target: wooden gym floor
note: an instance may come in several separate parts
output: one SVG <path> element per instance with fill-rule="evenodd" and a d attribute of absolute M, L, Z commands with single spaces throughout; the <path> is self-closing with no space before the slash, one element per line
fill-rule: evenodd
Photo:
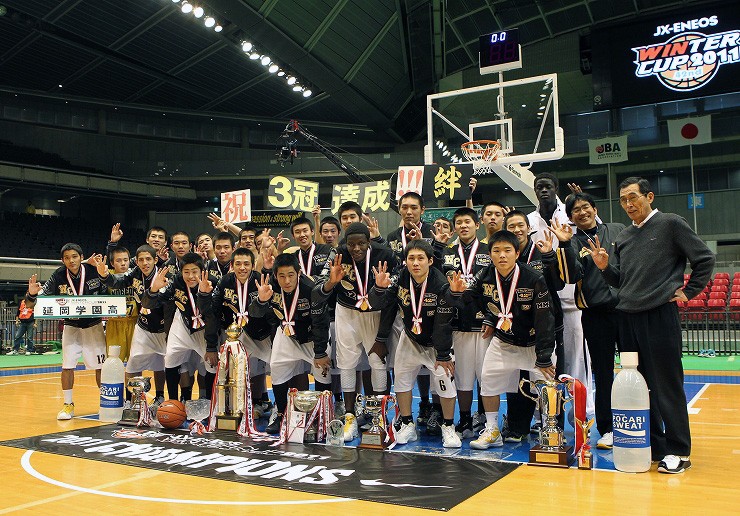
<path fill-rule="evenodd" d="M 693 441 L 692 468 L 682 475 L 663 475 L 654 471 L 640 475 L 603 471 L 561 470 L 524 466 L 449 511 L 452 515 L 511 514 L 545 514 L 549 512 L 579 514 L 735 514 L 740 476 L 740 386 L 737 373 L 719 373 L 713 370 L 708 377 L 687 375 L 686 382 L 705 384 L 689 407 Z M 2 495 L 0 499 L 0 514 L 116 514 L 154 512 L 159 515 L 214 514 L 229 510 L 247 513 L 284 516 L 287 511 L 298 509 L 325 514 L 430 514 L 434 511 L 360 501 L 339 501 L 331 497 L 224 481 L 36 452 L 22 461 L 25 450 L 0 445 L 0 470 L 2 474 Z M 62 404 L 58 373 L 0 377 L 1 441 L 94 426 L 97 422 L 77 418 L 59 423 L 55 417 Z M 92 372 L 76 371 L 75 394 L 77 416 L 97 412 L 98 394 Z M 175 499 L 179 502 L 154 501 L 149 498 Z M 690 375 L 702 375 L 702 371 L 690 371 Z"/>

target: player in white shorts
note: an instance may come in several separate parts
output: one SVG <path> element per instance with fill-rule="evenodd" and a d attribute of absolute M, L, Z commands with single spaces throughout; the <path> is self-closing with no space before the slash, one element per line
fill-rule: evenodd
<path fill-rule="evenodd" d="M 217 342 L 212 341 L 206 342 L 206 327 L 216 324 L 212 309 L 212 297 L 213 283 L 205 269 L 202 257 L 194 253 L 185 253 L 180 262 L 180 270 L 168 284 L 166 277 L 169 269 L 164 268 L 158 272 L 142 299 L 142 307 L 152 310 L 166 303 L 174 303 L 175 312 L 167 339 L 167 347 L 165 357 L 165 372 L 169 396 L 172 400 L 179 384 L 181 391 L 181 400 L 188 401 L 192 396 L 191 374 L 193 365 L 205 360 L 207 373 L 206 378 L 207 395 L 209 398 L 218 360 Z M 208 334 L 213 334 L 209 329 Z"/>
<path fill-rule="evenodd" d="M 443 416 L 441 431 L 443 446 L 447 448 L 460 448 L 461 442 L 455 431 L 453 419 L 457 392 L 454 379 L 455 361 L 452 352 L 452 319 L 454 314 L 450 289 L 454 288 L 461 294 L 466 285 L 457 273 L 449 284 L 445 275 L 439 269 L 432 267 L 434 251 L 428 241 L 414 240 L 405 247 L 405 267 L 391 278 L 385 265 L 380 265 L 376 272 L 376 284 L 370 295 L 370 302 L 379 305 L 391 305 L 400 308 L 404 324 L 404 330 L 400 337 L 396 353 L 395 370 L 395 388 L 401 419 L 401 426 L 396 435 L 396 443 L 403 444 L 417 440 L 418 436 L 412 414 L 412 388 L 422 365 L 428 369 L 433 380 L 431 386 L 440 399 Z M 379 340 L 388 337 L 385 333 L 377 335 Z"/>
<path fill-rule="evenodd" d="M 527 265 L 517 263 L 519 244 L 517 237 L 509 231 L 501 231 L 494 234 L 489 240 L 492 264 L 479 272 L 460 298 L 463 303 L 473 302 L 484 313 L 483 330 L 484 337 L 493 337 L 485 355 L 482 372 L 481 393 L 486 413 L 486 426 L 478 439 L 471 441 L 470 446 L 474 449 L 486 449 L 491 446 L 503 446 L 503 441 L 498 425 L 500 394 L 517 390 L 521 371 L 529 371 L 531 381 L 544 378 L 553 379 L 555 375 L 553 317 L 550 307 L 550 295 L 543 276 Z"/>
<path fill-rule="evenodd" d="M 37 280 L 37 275 L 33 274 L 29 280 L 25 301 L 28 308 L 34 308 L 37 295 L 69 296 L 67 295 L 83 296 L 107 294 L 109 285 L 112 281 L 105 259 L 100 255 L 93 255 L 94 265 L 83 263 L 83 252 L 79 244 L 67 243 L 61 248 L 61 260 L 63 265 L 53 272 L 48 281 L 42 286 Z M 100 370 L 106 356 L 105 338 L 101 318 L 66 318 L 62 338 L 62 350 L 63 354 L 61 380 L 64 399 L 64 406 L 57 416 L 57 420 L 70 420 L 74 415 L 73 390 L 75 369 L 80 356 L 84 359 L 86 368 L 96 370 L 96 382 L 100 387 Z"/>
<path fill-rule="evenodd" d="M 396 260 L 389 248 L 370 241 L 369 228 L 358 221 L 349 225 L 345 231 L 346 244 L 339 246 L 334 262 L 328 262 L 315 287 L 318 294 L 324 303 L 335 290 L 337 301 L 335 316 L 337 347 L 337 364 L 339 368 L 346 410 L 345 419 L 345 442 L 360 436 L 354 411 L 356 398 L 356 367 L 360 363 L 362 354 L 367 354 L 371 369 L 373 390 L 377 393 L 383 393 L 387 387 L 387 373 L 385 361 L 387 350 L 383 343 L 376 341 L 381 317 L 380 311 L 369 303 L 368 295 L 374 284 L 375 277 L 372 267 L 382 262 L 392 269 L 396 266 Z"/>

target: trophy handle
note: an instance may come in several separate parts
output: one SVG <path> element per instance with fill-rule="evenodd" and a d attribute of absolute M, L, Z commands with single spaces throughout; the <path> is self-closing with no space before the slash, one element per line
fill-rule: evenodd
<path fill-rule="evenodd" d="M 523 387 L 526 382 L 532 386 L 536 385 L 530 380 L 522 378 L 520 381 L 519 385 L 519 389 L 520 393 L 527 397 L 536 402 L 538 401 L 538 397 L 533 397 L 530 393 L 525 391 Z"/>

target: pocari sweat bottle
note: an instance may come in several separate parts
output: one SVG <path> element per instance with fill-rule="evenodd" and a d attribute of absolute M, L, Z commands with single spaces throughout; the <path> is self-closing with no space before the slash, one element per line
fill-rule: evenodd
<path fill-rule="evenodd" d="M 124 365 L 119 357 L 121 348 L 118 346 L 110 346 L 107 357 L 102 367 L 101 374 L 100 401 L 99 420 L 105 422 L 118 422 L 122 417 L 124 397 L 124 384 L 125 376 Z"/>
<path fill-rule="evenodd" d="M 613 384 L 611 399 L 613 422 L 613 459 L 615 467 L 619 471 L 635 473 L 649 471 L 651 465 L 649 392 L 646 382 L 641 374 L 637 369 L 638 363 L 638 352 L 624 352 L 620 354 L 622 369 L 617 375 Z"/>

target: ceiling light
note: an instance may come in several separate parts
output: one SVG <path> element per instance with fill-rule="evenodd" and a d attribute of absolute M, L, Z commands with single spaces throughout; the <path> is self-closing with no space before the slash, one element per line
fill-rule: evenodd
<path fill-rule="evenodd" d="M 299 84 L 297 84 L 293 86 L 293 91 L 297 92 L 302 90 L 302 86 Z"/>
<path fill-rule="evenodd" d="M 522 104 L 521 106 L 522 108 L 526 108 L 528 106 L 526 104 Z"/>
<path fill-rule="evenodd" d="M 181 11 L 186 14 L 191 12 L 193 11 L 193 7 L 190 3 L 186 2 L 184 2 L 181 7 Z"/>
<path fill-rule="evenodd" d="M 223 29 L 224 28 L 220 25 L 216 25 L 214 28 L 214 31 L 217 32 L 217 33 L 222 31 Z"/>
<path fill-rule="evenodd" d="M 281 77 L 285 76 L 285 71 L 281 70 L 279 70 L 277 74 L 277 76 Z"/>
<path fill-rule="evenodd" d="M 204 9 L 201 7 L 196 7 L 193 11 L 193 15 L 197 18 L 201 18 L 204 14 Z"/>
<path fill-rule="evenodd" d="M 256 52 L 252 52 L 249 56 L 250 60 L 256 60 L 260 58 L 260 54 Z"/>
<path fill-rule="evenodd" d="M 204 22 L 205 26 L 209 28 L 214 26 L 215 24 L 215 19 L 212 17 L 207 17 Z"/>
<path fill-rule="evenodd" d="M 276 73 L 279 69 L 278 65 L 274 64 L 271 64 L 268 70 L 271 73 Z"/>
<path fill-rule="evenodd" d="M 172 0 L 173 3 L 178 3 L 181 1 L 179 0 Z"/>
<path fill-rule="evenodd" d="M 448 156 L 450 155 L 450 151 L 449 150 L 445 150 L 443 153 L 443 156 Z"/>
<path fill-rule="evenodd" d="M 292 85 L 296 83 L 296 78 L 292 76 L 289 76 L 287 79 L 287 83 L 288 85 Z"/>
<path fill-rule="evenodd" d="M 312 94 L 312 90 L 310 89 L 305 89 L 307 90 L 303 91 L 303 96 L 306 97 L 310 97 Z"/>
<path fill-rule="evenodd" d="M 245 53 L 251 51 L 253 47 L 253 45 L 251 42 L 245 41 L 242 45 L 242 49 Z"/>
<path fill-rule="evenodd" d="M 262 56 L 261 60 L 261 64 L 266 66 L 270 64 L 271 60 L 269 57 L 269 56 L 264 55 L 266 56 Z"/>

